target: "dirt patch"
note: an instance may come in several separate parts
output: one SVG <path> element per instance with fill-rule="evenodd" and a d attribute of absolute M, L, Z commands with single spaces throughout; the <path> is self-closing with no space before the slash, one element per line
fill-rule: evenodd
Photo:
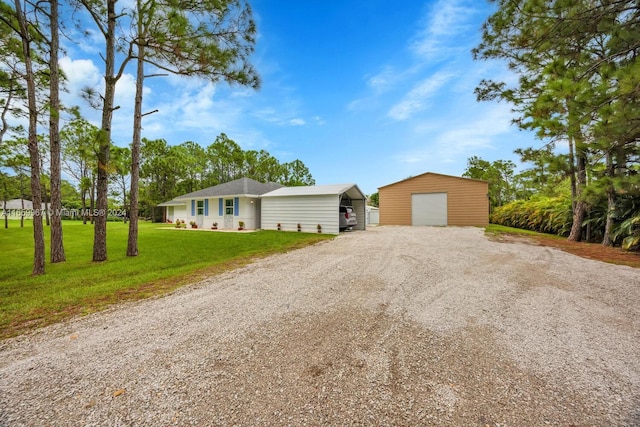
<path fill-rule="evenodd" d="M 502 233 L 499 235 L 492 237 L 495 241 L 506 242 L 516 242 L 525 243 L 556 248 L 581 257 L 619 265 L 627 265 L 636 268 L 640 268 L 640 253 L 622 250 L 621 248 L 605 246 L 597 243 L 576 242 L 572 242 L 562 238 L 539 236 L 528 236 L 517 234 Z"/>

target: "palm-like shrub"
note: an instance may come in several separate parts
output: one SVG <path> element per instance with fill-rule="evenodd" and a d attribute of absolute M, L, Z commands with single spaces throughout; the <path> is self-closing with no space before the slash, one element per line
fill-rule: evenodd
<path fill-rule="evenodd" d="M 563 197 L 549 197 L 543 196 L 526 200 L 518 200 L 499 207 L 494 210 L 491 215 L 491 222 L 497 224 L 540 232 L 562 235 L 568 235 L 571 227 L 572 220 L 570 199 Z"/>
<path fill-rule="evenodd" d="M 617 224 L 613 227 L 612 238 L 615 244 L 620 244 L 624 249 L 631 250 L 640 250 L 640 200 L 636 197 L 631 196 L 619 199 L 618 207 L 614 214 L 614 219 Z"/>

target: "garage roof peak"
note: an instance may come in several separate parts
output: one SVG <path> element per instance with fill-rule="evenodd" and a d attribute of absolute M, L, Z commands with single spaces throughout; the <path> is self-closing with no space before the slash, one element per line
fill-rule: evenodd
<path fill-rule="evenodd" d="M 488 183 L 488 181 L 471 178 L 444 174 L 432 172 L 426 172 L 421 174 L 409 177 L 402 180 L 398 181 L 382 186 L 378 187 L 379 189 L 391 186 L 408 181 L 427 175 L 431 175 L 440 176 L 448 178 L 454 178 L 469 181 L 476 181 L 481 182 Z"/>

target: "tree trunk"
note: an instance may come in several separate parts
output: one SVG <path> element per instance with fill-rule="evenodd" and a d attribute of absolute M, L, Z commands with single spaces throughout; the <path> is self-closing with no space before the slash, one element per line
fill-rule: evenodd
<path fill-rule="evenodd" d="M 584 140 L 576 113 L 575 101 L 571 98 L 566 98 L 566 104 L 568 117 L 567 120 L 568 124 L 567 131 L 569 142 L 570 155 L 572 172 L 571 174 L 573 219 L 572 225 L 568 240 L 577 242 L 582 240 L 582 224 L 586 215 L 587 207 L 586 203 L 582 199 L 582 194 L 587 182 L 586 169 L 586 153 L 584 147 Z"/>
<path fill-rule="evenodd" d="M 54 263 L 66 261 L 63 240 L 62 220 L 61 215 L 62 208 L 61 197 L 61 169 L 59 123 L 59 112 L 60 108 L 59 93 L 59 66 L 58 62 L 59 42 L 58 19 L 58 0 L 50 0 L 50 24 L 51 30 L 50 51 L 50 109 L 49 126 L 50 148 L 50 198 L 52 214 L 50 221 L 50 261 Z"/>
<path fill-rule="evenodd" d="M 591 222 L 589 221 L 591 218 L 591 212 L 588 208 L 585 214 L 585 218 L 587 221 L 584 232 L 585 236 L 584 240 L 587 242 L 591 242 L 592 237 L 592 233 Z"/>
<path fill-rule="evenodd" d="M 3 213 L 4 215 L 4 228 L 7 229 L 8 227 L 8 221 L 7 202 L 7 186 L 6 182 L 3 183 L 4 189 L 4 199 L 3 197 L 4 205 Z"/>
<path fill-rule="evenodd" d="M 82 214 L 83 225 L 86 225 L 87 221 L 87 216 L 86 197 L 86 190 L 83 190 L 81 194 L 81 205 L 82 209 L 81 216 Z"/>
<path fill-rule="evenodd" d="M 30 157 L 31 176 L 32 201 L 34 208 L 33 222 L 34 252 L 33 275 L 40 275 L 45 273 L 45 244 L 44 240 L 42 218 L 39 213 L 42 205 L 40 182 L 40 166 L 37 133 L 37 115 L 36 88 L 31 55 L 30 34 L 25 17 L 22 10 L 20 0 L 15 0 L 16 13 L 20 31 L 26 76 L 28 108 L 29 112 L 28 145 L 28 149 Z"/>
<path fill-rule="evenodd" d="M 116 0 L 107 0 L 107 30 L 104 34 L 106 45 L 105 70 L 105 89 L 102 112 L 101 129 L 98 139 L 98 158 L 96 207 L 97 211 L 94 221 L 94 231 L 93 262 L 105 261 L 107 257 L 107 219 L 108 197 L 108 166 L 110 158 L 111 128 L 116 80 L 114 76 L 115 66 L 115 31 L 116 21 L 115 4 Z"/>
<path fill-rule="evenodd" d="M 42 182 L 42 203 L 44 204 L 44 208 L 45 222 L 48 227 L 50 225 L 49 206 L 47 196 L 46 182 Z M 42 209 L 41 205 L 38 209 Z"/>
<path fill-rule="evenodd" d="M 572 138 L 569 138 L 568 142 L 569 150 L 569 156 L 568 160 L 570 167 L 570 183 L 572 206 L 572 211 L 574 211 L 576 206 L 575 204 L 576 202 L 577 191 L 576 180 L 576 171 L 574 149 L 574 142 Z"/>
<path fill-rule="evenodd" d="M 92 174 L 92 183 L 90 193 L 90 209 L 88 213 L 90 224 L 93 225 L 94 223 L 94 215 L 93 213 L 95 209 L 96 180 L 95 175 L 96 174 Z"/>
<path fill-rule="evenodd" d="M 23 176 L 21 172 L 20 179 L 20 184 L 21 204 L 20 227 L 24 229 L 24 216 L 25 208 L 24 204 L 25 196 L 24 189 Z M 32 201 L 32 211 L 34 207 L 33 202 Z"/>
<path fill-rule="evenodd" d="M 613 246 L 613 241 L 611 237 L 611 233 L 613 228 L 614 219 L 613 216 L 615 212 L 616 207 L 616 203 L 615 192 L 608 189 L 607 192 L 607 213 L 604 234 L 602 244 L 606 246 Z"/>
<path fill-rule="evenodd" d="M 122 213 L 123 217 L 123 223 L 127 223 L 130 213 L 129 214 L 130 208 L 127 203 L 126 186 L 125 178 L 123 177 L 122 176 L 122 181 L 123 201 L 123 209 Z"/>
<path fill-rule="evenodd" d="M 127 249 L 126 256 L 136 256 L 139 254 L 138 247 L 138 216 L 139 212 L 138 205 L 139 179 L 140 147 L 141 147 L 142 105 L 144 77 L 144 61 L 145 53 L 144 40 L 139 40 L 137 47 L 138 51 L 137 64 L 136 87 L 134 110 L 133 132 L 131 153 L 132 157 L 131 168 L 130 199 L 130 208 L 129 213 L 130 217 Z M 144 30 L 141 17 L 139 15 L 138 20 L 138 34 L 141 39 Z M 140 10 L 139 1 L 138 6 Z"/>
<path fill-rule="evenodd" d="M 576 201 L 573 216 L 573 221 L 570 233 L 568 239 L 570 241 L 578 242 L 581 241 L 582 235 L 582 223 L 585 217 L 587 209 L 586 203 L 582 201 Z"/>
<path fill-rule="evenodd" d="M 613 183 L 614 174 L 614 170 L 611 152 L 607 150 L 606 155 L 607 176 L 610 179 L 606 189 L 607 199 L 607 210 L 604 234 L 602 244 L 606 246 L 612 246 L 613 242 L 611 238 L 611 232 L 613 228 L 613 216 L 615 212 L 616 204 L 615 191 Z"/>
<path fill-rule="evenodd" d="M 101 130 L 102 135 L 100 138 L 100 149 L 98 155 L 98 169 L 97 176 L 96 199 L 95 212 L 92 212 L 92 217 L 94 224 L 93 262 L 99 262 L 107 260 L 107 247 L 106 243 L 107 233 L 106 227 L 107 223 L 107 214 L 108 201 L 107 197 L 108 189 L 108 172 L 107 167 L 109 160 L 110 149 L 109 144 L 110 144 L 108 136 Z"/>
<path fill-rule="evenodd" d="M 578 242 L 582 240 L 582 224 L 585 218 L 588 206 L 581 198 L 586 182 L 586 154 L 581 144 L 576 144 L 577 174 L 576 197 L 573 212 L 573 221 L 568 240 Z"/>

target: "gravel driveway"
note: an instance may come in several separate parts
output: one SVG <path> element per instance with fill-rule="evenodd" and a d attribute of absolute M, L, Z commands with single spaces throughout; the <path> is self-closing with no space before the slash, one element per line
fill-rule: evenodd
<path fill-rule="evenodd" d="M 640 425 L 640 272 L 636 269 L 588 260 L 546 247 L 489 241 L 477 228 L 379 227 L 346 234 L 318 245 L 270 257 L 156 299 L 119 306 L 108 311 L 46 328 L 34 334 L 0 342 L 0 425 L 95 426 L 240 425 L 343 425 L 584 426 Z"/>

